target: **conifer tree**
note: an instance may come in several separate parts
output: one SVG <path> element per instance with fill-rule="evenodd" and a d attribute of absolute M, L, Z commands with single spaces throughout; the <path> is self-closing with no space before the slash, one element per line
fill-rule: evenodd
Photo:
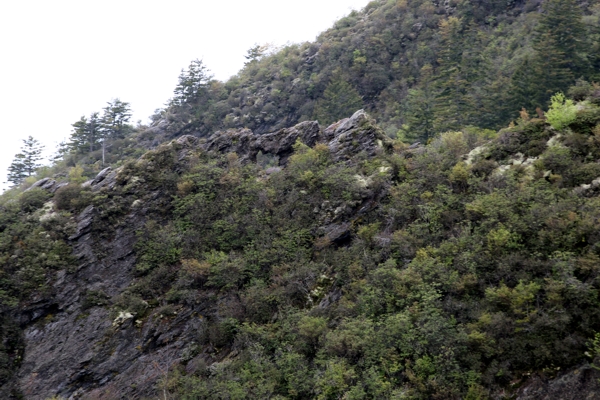
<path fill-rule="evenodd" d="M 8 169 L 9 172 L 8 177 L 8 182 L 11 182 L 15 186 L 19 185 L 25 178 L 34 174 L 36 169 L 42 165 L 38 162 L 42 159 L 41 154 L 43 150 L 43 146 L 39 142 L 30 135 L 27 139 L 23 139 L 23 145 L 21 148 L 21 152 L 16 155 Z"/>
<path fill-rule="evenodd" d="M 118 99 L 114 99 L 112 102 L 108 102 L 106 107 L 103 110 L 103 114 L 99 121 L 98 128 L 102 152 L 102 164 L 105 164 L 107 150 L 115 140 L 124 138 L 131 128 L 128 124 L 132 114 L 129 103 L 122 101 Z"/>
<path fill-rule="evenodd" d="M 204 64 L 202 60 L 196 59 L 191 62 L 187 70 L 182 70 L 179 76 L 179 81 L 174 91 L 174 97 L 171 101 L 171 105 L 182 106 L 186 104 L 191 105 L 198 102 L 207 92 L 209 83 L 212 78 L 209 70 Z"/>
<path fill-rule="evenodd" d="M 98 148 L 100 137 L 100 125 L 101 123 L 99 113 L 95 112 L 90 115 L 89 121 L 85 116 L 81 116 L 80 120 L 71 125 L 74 127 L 70 137 L 69 147 L 73 150 L 79 152 L 92 152 Z"/>
<path fill-rule="evenodd" d="M 546 108 L 550 98 L 555 92 L 565 91 L 574 81 L 575 77 L 585 73 L 588 69 L 587 61 L 581 54 L 585 38 L 585 29 L 582 23 L 582 12 L 575 0 L 548 0 L 544 5 L 543 12 L 536 27 L 533 45 L 535 53 L 532 58 L 526 57 L 521 65 L 517 68 L 512 79 L 513 102 L 515 110 L 524 107 L 531 112 L 537 107 Z"/>
<path fill-rule="evenodd" d="M 107 103 L 108 104 L 103 110 L 103 114 L 99 122 L 99 128 L 102 132 L 103 140 L 107 138 L 114 139 L 120 139 L 125 136 L 129 128 L 127 124 L 129 121 L 132 115 L 129 103 L 124 102 L 117 98 L 112 101 Z"/>
<path fill-rule="evenodd" d="M 329 124 L 343 118 L 351 116 L 355 112 L 363 107 L 363 103 L 362 98 L 358 92 L 351 84 L 346 81 L 340 73 L 337 73 L 328 85 L 323 93 L 323 97 L 317 102 L 315 113 L 317 118 L 321 124 Z"/>
<path fill-rule="evenodd" d="M 546 33 L 539 38 L 539 43 L 537 52 L 531 64 L 531 70 L 530 89 L 532 92 L 531 104 L 532 108 L 546 108 L 552 95 L 557 92 L 565 92 L 574 81 L 573 69 L 569 65 L 569 61 L 558 45 L 555 35 Z"/>
<path fill-rule="evenodd" d="M 533 66 L 529 56 L 526 56 L 516 69 L 511 79 L 511 91 L 512 95 L 511 106 L 514 111 L 524 108 L 531 112 L 535 109 L 536 105 L 536 92 L 533 87 Z"/>
<path fill-rule="evenodd" d="M 466 65 L 463 61 L 464 43 L 462 36 L 462 21 L 454 16 L 440 22 L 440 50 L 438 54 L 438 66 L 436 82 L 437 95 L 435 106 L 435 130 L 439 132 L 458 129 L 466 124 L 468 120 L 468 114 L 473 108 L 468 94 L 469 86 L 467 79 L 469 73 L 466 69 Z"/>
<path fill-rule="evenodd" d="M 420 141 L 425 144 L 434 134 L 434 122 L 435 118 L 434 109 L 434 104 L 435 98 L 433 84 L 433 68 L 428 64 L 421 68 L 419 81 L 419 85 L 413 89 L 409 89 L 405 104 L 405 117 L 408 127 L 406 135 L 406 139 L 413 141 Z"/>
<path fill-rule="evenodd" d="M 551 48 L 560 54 L 563 61 L 560 66 L 568 68 L 576 75 L 584 73 L 587 68 L 585 59 L 580 54 L 585 44 L 585 28 L 582 21 L 582 11 L 575 0 L 547 0 L 544 5 L 543 10 L 536 28 L 536 35 L 534 38 L 534 49 L 540 54 L 544 53 L 546 49 Z"/>

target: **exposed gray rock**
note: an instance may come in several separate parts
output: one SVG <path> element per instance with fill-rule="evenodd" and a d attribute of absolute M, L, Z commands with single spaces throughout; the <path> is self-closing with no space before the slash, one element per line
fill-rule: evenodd
<path fill-rule="evenodd" d="M 341 120 L 322 131 L 318 123 L 314 121 L 303 122 L 291 128 L 282 129 L 276 132 L 262 135 L 257 135 L 248 129 L 221 131 L 214 134 L 201 146 L 204 150 L 224 153 L 231 152 L 237 153 L 241 162 L 256 162 L 256 158 L 259 152 L 270 155 L 279 157 L 279 165 L 286 165 L 289 157 L 293 152 L 293 146 L 298 140 L 311 147 L 318 143 L 327 143 L 335 161 L 346 160 L 359 153 L 363 152 L 368 156 L 373 156 L 378 151 L 386 151 L 391 149 L 391 141 L 375 124 L 363 110 L 359 110 L 352 117 Z"/>
<path fill-rule="evenodd" d="M 352 115 L 352 117 L 342 120 L 332 125 L 325 129 L 324 135 L 329 141 L 328 145 L 335 161 L 347 160 L 359 153 L 364 153 L 368 156 L 374 156 L 377 151 L 390 150 L 392 144 L 390 139 L 375 124 L 363 110 L 359 110 Z"/>
<path fill-rule="evenodd" d="M 118 174 L 118 170 L 113 170 L 109 167 L 101 171 L 91 183 L 91 187 L 93 191 L 97 191 L 103 188 L 113 189 L 116 184 L 116 178 Z"/>
<path fill-rule="evenodd" d="M 98 173 L 97 175 L 92 181 L 91 185 L 95 185 L 103 181 L 108 175 L 112 170 L 112 168 L 111 167 L 107 167 Z"/>
<path fill-rule="evenodd" d="M 61 188 L 69 185 L 69 183 L 67 182 L 63 182 L 58 184 L 53 188 L 52 192 L 53 191 L 54 192 Z"/>
<path fill-rule="evenodd" d="M 40 180 L 39 180 L 29 187 L 26 191 L 32 190 L 32 189 L 40 187 L 47 183 L 49 180 L 50 182 L 50 178 L 47 177 Z"/>
<path fill-rule="evenodd" d="M 303 122 L 291 128 L 283 129 L 276 132 L 262 135 L 254 134 L 250 129 L 230 130 L 223 132 L 218 132 L 211 136 L 202 147 L 206 150 L 224 153 L 231 152 L 237 153 L 241 161 L 256 162 L 256 158 L 259 152 L 279 157 L 279 161 L 280 165 L 285 165 L 289 157 L 293 151 L 293 146 L 298 139 L 308 146 L 314 146 L 321 138 L 321 131 L 317 122 Z"/>
<path fill-rule="evenodd" d="M 35 188 L 39 188 L 52 192 L 52 193 L 57 190 L 57 188 L 56 181 L 48 177 L 46 177 L 34 183 L 32 186 L 25 190 L 25 191 L 29 191 Z"/>
<path fill-rule="evenodd" d="M 84 209 L 83 211 L 79 216 L 77 220 L 78 221 L 76 233 L 69 238 L 69 240 L 75 240 L 79 238 L 89 231 L 95 214 L 95 210 L 93 204 Z"/>
<path fill-rule="evenodd" d="M 553 400 L 557 399 L 566 400 L 595 400 L 600 399 L 600 371 L 595 370 L 589 364 L 585 364 L 579 367 L 562 374 L 553 379 L 549 379 L 539 375 L 535 375 L 529 378 L 519 389 L 514 398 L 517 400 Z"/>

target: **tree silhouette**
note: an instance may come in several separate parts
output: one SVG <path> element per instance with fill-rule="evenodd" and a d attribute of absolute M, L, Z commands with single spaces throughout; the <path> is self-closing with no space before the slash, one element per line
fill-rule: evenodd
<path fill-rule="evenodd" d="M 39 161 L 42 159 L 41 154 L 43 150 L 43 146 L 39 142 L 39 141 L 30 136 L 28 138 L 23 140 L 23 144 L 20 153 L 16 154 L 11 164 L 8 169 L 9 172 L 7 181 L 12 183 L 15 186 L 19 185 L 25 178 L 34 174 L 36 169 L 40 167 Z"/>

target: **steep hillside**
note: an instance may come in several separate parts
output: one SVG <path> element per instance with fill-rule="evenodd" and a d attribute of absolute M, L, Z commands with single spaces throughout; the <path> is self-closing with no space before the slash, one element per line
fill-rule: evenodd
<path fill-rule="evenodd" d="M 277 51 L 257 47 L 249 51 L 247 66 L 236 76 L 225 83 L 211 80 L 205 65 L 194 63 L 183 73 L 173 103 L 154 118 L 167 122 L 167 137 L 185 133 L 205 136 L 219 129 L 248 127 L 257 133 L 271 132 L 307 120 L 318 119 L 324 126 L 363 107 L 377 119 L 388 135 L 425 142 L 437 132 L 460 128 L 467 125 L 497 129 L 518 118 L 518 111 L 525 107 L 532 114 L 537 106 L 546 109 L 551 94 L 568 89 L 577 79 L 598 80 L 600 68 L 598 61 L 600 8 L 597 1 L 553 0 L 482 1 L 376 0 L 359 12 L 354 12 L 340 20 L 313 43 L 288 46 Z"/>
<path fill-rule="evenodd" d="M 224 131 L 203 140 L 186 135 L 81 185 L 44 179 L 24 193 L 11 192 L 1 198 L 0 255 L 2 262 L 2 366 L 3 398 L 45 399 L 54 396 L 78 398 L 278 399 L 389 398 L 441 399 L 528 398 L 596 398 L 600 388 L 596 368 L 600 355 L 599 280 L 600 92 L 595 88 L 577 105 L 556 97 L 545 121 L 523 113 L 517 124 L 497 132 L 472 128 L 441 134 L 426 146 L 408 146 L 392 140 L 362 111 L 325 129 L 310 121 L 267 135 L 257 135 L 246 129 Z"/>
<path fill-rule="evenodd" d="M 0 398 L 163 399 L 474 399 L 600 398 L 600 98 L 598 49 L 600 8 L 597 1 L 552 0 L 478 1 L 376 1 L 337 22 L 314 42 L 272 50 L 259 46 L 249 51 L 247 67 L 226 83 L 212 80 L 206 66 L 196 59 L 183 73 L 167 107 L 154 115 L 151 126 L 129 126 L 130 105 L 116 98 L 100 112 L 76 122 L 56 164 L 0 196 Z"/>

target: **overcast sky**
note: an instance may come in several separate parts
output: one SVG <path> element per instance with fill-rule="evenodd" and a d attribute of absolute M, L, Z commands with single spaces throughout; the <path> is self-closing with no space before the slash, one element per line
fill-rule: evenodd
<path fill-rule="evenodd" d="M 49 154 L 70 134 L 71 124 L 83 116 L 102 109 L 113 97 L 131 103 L 134 115 L 132 120 L 145 122 L 155 109 L 160 108 L 172 95 L 180 71 L 196 58 L 203 59 L 217 79 L 226 80 L 242 68 L 246 51 L 255 44 L 272 43 L 278 45 L 314 40 L 318 34 L 331 26 L 335 20 L 368 4 L 369 0 L 305 0 L 301 1 L 265 0 L 244 1 L 172 0 L 168 1 L 146 0 L 46 0 L 0 1 L 0 138 L 0 187 L 6 179 L 6 170 L 22 144 L 22 139 L 30 135 L 43 142 Z"/>

